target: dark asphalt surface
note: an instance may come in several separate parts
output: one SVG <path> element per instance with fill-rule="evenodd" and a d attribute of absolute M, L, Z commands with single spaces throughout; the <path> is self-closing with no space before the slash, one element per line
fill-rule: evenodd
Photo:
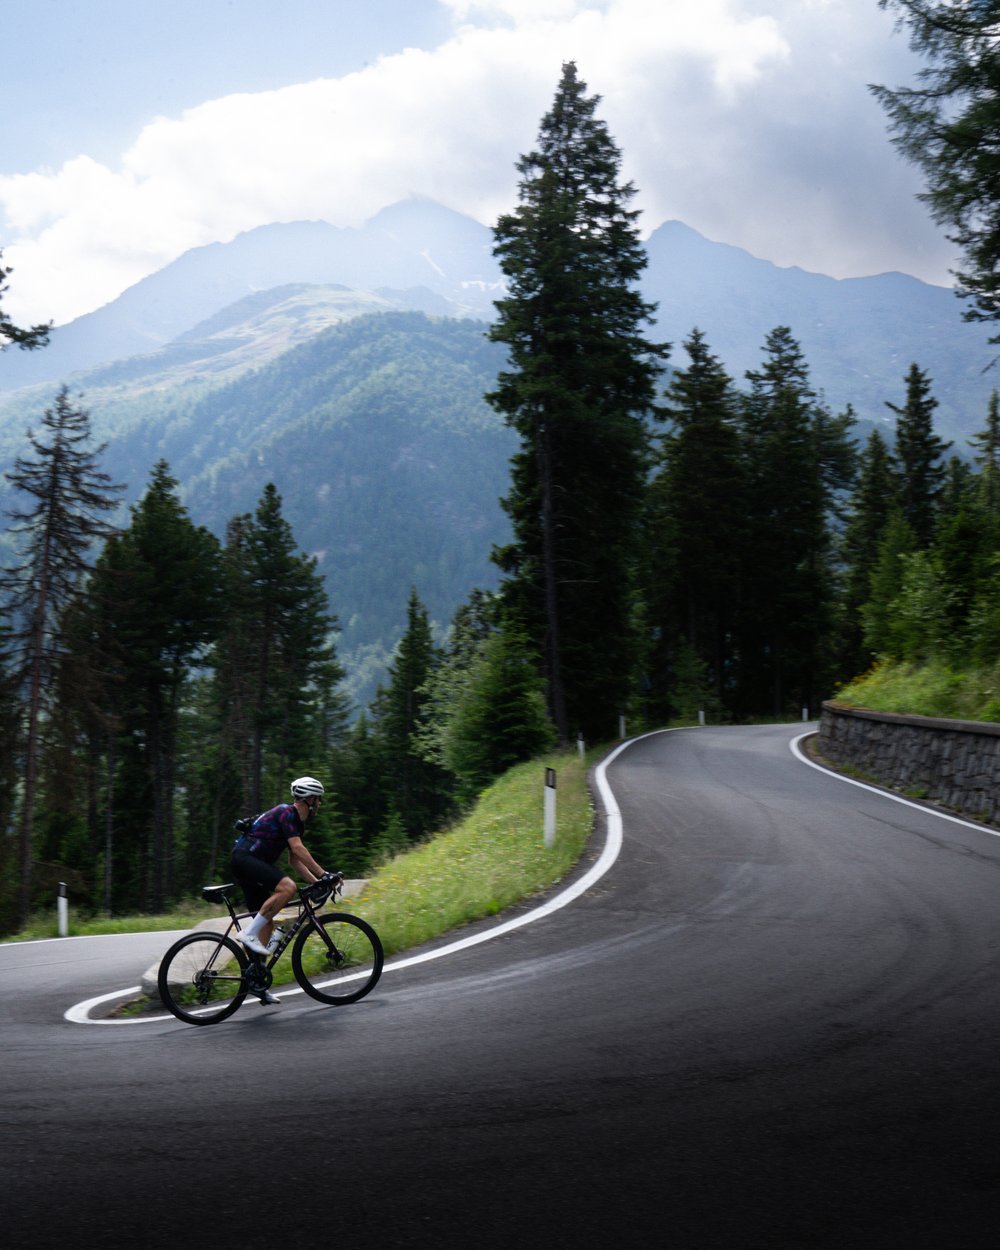
<path fill-rule="evenodd" d="M 131 984 L 172 938 L 151 935 L 0 947 L 0 1206 L 10 1246 L 324 1246 L 342 1239 L 362 1247 L 667 1246 L 683 1250 L 847 1248 L 990 1250 L 1000 1245 L 1000 986 L 997 975 L 1000 838 L 844 783 L 795 760 L 788 746 L 802 726 L 698 729 L 648 737 L 628 747 L 608 769 L 624 820 L 624 848 L 612 871 L 575 903 L 538 923 L 432 963 L 387 974 L 370 998 L 349 1008 L 326 1008 L 299 997 L 270 1010 L 252 1004 L 218 1027 L 77 1025 L 62 1019 L 72 1003 Z"/>

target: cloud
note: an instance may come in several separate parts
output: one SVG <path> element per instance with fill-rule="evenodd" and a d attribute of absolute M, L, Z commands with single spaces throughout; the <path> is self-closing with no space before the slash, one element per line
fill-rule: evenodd
<path fill-rule="evenodd" d="M 114 170 L 83 154 L 56 170 L 0 178 L 6 261 L 17 268 L 7 303 L 12 314 L 28 322 L 54 316 L 59 323 L 105 302 L 187 249 L 272 221 L 319 218 L 341 225 L 358 224 L 387 204 L 416 193 L 488 222 L 516 201 L 516 157 L 532 147 L 565 60 L 574 59 L 590 88 L 602 96 L 601 114 L 624 154 L 625 173 L 635 181 L 648 228 L 675 216 L 716 239 L 736 243 L 780 263 L 798 263 L 839 275 L 908 266 L 943 275 L 942 244 L 912 199 L 916 179 L 894 156 L 865 82 L 903 65 L 901 39 L 890 45 L 891 21 L 877 10 L 861 15 L 850 0 L 780 0 L 763 6 L 735 0 L 446 0 L 456 22 L 453 36 L 439 47 L 388 56 L 349 76 L 210 100 L 177 116 L 152 119 Z"/>

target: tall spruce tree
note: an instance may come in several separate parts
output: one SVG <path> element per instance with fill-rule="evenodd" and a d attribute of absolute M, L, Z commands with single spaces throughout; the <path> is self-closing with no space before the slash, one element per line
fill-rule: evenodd
<path fill-rule="evenodd" d="M 844 675 L 860 674 L 875 657 L 865 644 L 862 607 L 870 598 L 872 575 L 878 561 L 880 544 L 891 513 L 896 503 L 897 482 L 888 446 L 879 430 L 873 429 L 861 458 L 857 483 L 851 498 L 842 543 L 842 555 L 845 567 L 841 608 L 843 640 L 841 655 L 841 670 Z"/>
<path fill-rule="evenodd" d="M 990 397 L 985 427 L 971 436 L 969 440 L 974 449 L 974 462 L 980 466 L 979 483 L 980 503 L 987 517 L 995 522 L 1000 519 L 1000 401 L 995 388 Z"/>
<path fill-rule="evenodd" d="M 407 607 L 407 626 L 389 666 L 389 685 L 380 692 L 375 704 L 376 732 L 383 772 L 381 781 L 387 802 L 388 819 L 396 817 L 410 839 L 417 840 L 434 830 L 450 806 L 450 785 L 444 769 L 425 755 L 421 748 L 423 724 L 429 701 L 430 679 L 440 659 L 433 640 L 427 611 L 414 588 L 410 594 Z"/>
<path fill-rule="evenodd" d="M 741 713 L 758 713 L 766 709 L 777 715 L 793 713 L 798 706 L 815 707 L 831 680 L 829 650 L 833 627 L 833 594 L 831 524 L 835 490 L 842 487 L 850 457 L 846 448 L 847 426 L 831 421 L 818 409 L 802 350 L 787 327 L 778 327 L 767 336 L 763 367 L 746 375 L 752 387 L 743 404 L 742 431 L 747 477 L 747 512 L 739 635 Z"/>
<path fill-rule="evenodd" d="M 956 294 L 973 298 L 964 315 L 969 320 L 1000 322 L 1000 94 L 996 88 L 1000 74 L 1000 9 L 994 0 L 879 0 L 881 7 L 894 10 L 909 29 L 911 47 L 927 59 L 915 86 L 893 89 L 883 85 L 871 88 L 888 113 L 894 144 L 925 173 L 927 189 L 920 197 L 928 204 L 936 221 L 950 230 L 949 238 L 963 251 L 963 268 L 957 272 Z"/>
<path fill-rule="evenodd" d="M 96 601 L 105 606 L 107 630 L 114 650 L 121 701 L 120 765 L 116 789 L 118 822 L 128 829 L 128 838 L 119 838 L 115 846 L 116 866 L 123 875 L 115 890 L 121 902 L 160 910 L 174 893 L 175 852 L 174 829 L 178 758 L 178 728 L 182 691 L 192 663 L 202 658 L 218 631 L 222 606 L 219 543 L 209 531 L 194 524 L 177 496 L 178 484 L 162 460 L 154 467 L 147 492 L 133 508 L 130 526 L 107 544 L 92 579 Z"/>
<path fill-rule="evenodd" d="M 246 523 L 243 575 L 243 619 L 236 628 L 251 631 L 253 660 L 249 675 L 252 681 L 253 727 L 250 806 L 257 812 L 264 801 L 265 778 L 270 787 L 283 786 L 286 772 L 293 761 L 308 765 L 307 754 L 327 744 L 312 740 L 309 729 L 314 699 L 325 689 L 333 700 L 342 674 L 330 637 L 338 622 L 329 610 L 322 575 L 318 573 L 315 559 L 299 552 L 289 523 L 283 515 L 281 497 L 272 482 L 266 486 L 253 519 Z M 327 706 L 322 714 L 333 716 L 342 728 L 347 716 L 342 704 L 337 711 Z"/>
<path fill-rule="evenodd" d="M 14 657 L 14 670 L 25 699 L 23 767 L 24 793 L 20 818 L 20 917 L 26 921 L 31 905 L 33 836 L 41 731 L 56 660 L 64 645 L 57 624 L 79 588 L 81 576 L 90 566 L 89 557 L 94 542 L 113 533 L 104 516 L 116 506 L 115 494 L 120 488 L 97 466 L 104 447 L 92 448 L 90 414 L 74 405 L 65 386 L 59 390 L 54 405 L 44 412 L 40 434 L 28 433 L 33 456 L 18 458 L 12 471 L 6 475 L 15 489 L 33 500 L 26 509 L 11 509 L 12 532 L 24 541 L 19 563 L 0 574 L 0 592 L 7 597 L 7 611 L 15 624 L 6 643 Z"/>
<path fill-rule="evenodd" d="M 869 596 L 861 610 L 865 645 L 872 654 L 880 657 L 903 658 L 898 627 L 896 604 L 902 592 L 905 573 L 905 561 L 917 548 L 917 540 L 901 509 L 895 506 L 890 513 L 879 546 L 877 558 L 871 573 Z"/>
<path fill-rule="evenodd" d="M 644 598 L 655 639 L 651 653 L 650 713 L 661 718 L 675 713 L 678 704 L 671 694 L 680 667 L 700 666 L 716 706 L 726 702 L 739 593 L 740 537 L 745 523 L 744 468 L 736 420 L 737 399 L 729 376 L 708 348 L 703 334 L 696 329 L 684 345 L 691 363 L 674 375 L 667 393 L 671 431 L 662 439 L 662 468 L 650 484 L 648 500 L 647 552 L 643 561 Z"/>
<path fill-rule="evenodd" d="M 938 402 L 931 393 L 931 379 L 913 362 L 906 376 L 906 395 L 904 404 L 899 406 L 887 401 L 887 407 L 896 414 L 895 462 L 899 485 L 899 504 L 918 544 L 927 548 L 933 540 L 938 501 L 945 481 L 946 466 L 942 458 L 952 443 L 943 441 L 933 431 L 933 414 Z"/>
<path fill-rule="evenodd" d="M 647 260 L 637 234 L 632 185 L 619 181 L 621 157 L 573 63 L 565 64 L 553 105 L 542 121 L 536 150 L 518 160 L 520 206 L 496 223 L 494 250 L 507 280 L 508 295 L 497 303 L 498 317 L 490 336 L 508 347 L 510 366 L 488 399 L 520 436 L 520 449 L 512 460 L 512 486 L 503 504 L 512 521 L 514 542 L 494 556 L 505 574 L 504 599 L 516 624 L 543 652 L 548 704 L 560 740 L 581 729 L 588 737 L 609 733 L 631 692 L 637 646 L 634 585 L 637 533 L 648 454 L 646 418 L 654 411 L 656 382 L 667 348 L 647 341 L 641 330 L 654 311 L 635 288 Z"/>
<path fill-rule="evenodd" d="M 205 783 L 210 796 L 211 847 L 215 848 L 234 815 L 259 812 L 285 794 L 289 777 L 297 772 L 321 773 L 332 746 L 346 736 L 347 702 L 339 687 L 343 674 L 332 639 L 337 622 L 329 609 L 324 583 L 315 559 L 299 551 L 274 483 L 265 487 L 255 514 L 236 517 L 229 523 L 222 558 L 224 606 L 222 631 L 210 657 L 217 735 L 214 779 Z M 331 819 L 332 804 L 327 804 L 321 826 Z"/>
<path fill-rule="evenodd" d="M 9 657 L 6 652 L 6 628 L 0 619 L 0 740 L 7 744 L 7 749 L 0 753 L 0 810 L 8 814 L 15 811 L 18 781 L 18 754 L 14 747 L 19 738 L 21 708 L 17 684 L 11 672 Z M 6 888 L 0 888 L 0 935 L 13 931 L 19 926 L 19 858 L 16 832 L 5 819 L 0 832 L 0 881 L 6 883 Z"/>

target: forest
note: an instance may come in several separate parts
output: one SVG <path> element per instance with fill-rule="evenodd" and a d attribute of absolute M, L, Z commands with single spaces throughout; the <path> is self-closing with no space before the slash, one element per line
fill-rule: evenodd
<path fill-rule="evenodd" d="M 644 261 L 618 151 L 570 62 L 533 151 L 519 160 L 520 205 L 495 225 L 495 249 L 508 281 L 488 338 L 506 352 L 488 401 L 518 438 L 504 503 L 511 539 L 493 550 L 499 589 L 469 587 L 443 642 L 436 639 L 415 577 L 398 586 L 406 624 L 376 695 L 363 710 L 349 705 L 338 647 L 338 616 L 355 612 L 300 548 L 275 482 L 266 484 L 254 510 L 229 517 L 222 538 L 191 520 L 168 460 L 158 459 L 125 524 L 112 524 L 121 487 L 104 470 L 87 409 L 62 386 L 8 476 L 15 491 L 8 537 L 17 554 L 0 573 L 0 731 L 8 748 L 0 761 L 0 932 L 11 932 L 65 880 L 77 906 L 109 912 L 157 911 L 226 871 L 234 821 L 286 799 L 289 778 L 304 772 L 321 777 L 331 797 L 309 839 L 320 859 L 353 875 L 443 827 L 505 769 L 558 743 L 612 741 L 624 715 L 630 732 L 678 721 L 742 722 L 813 715 L 838 686 L 880 662 L 936 659 L 956 669 L 995 667 L 1000 639 L 1000 418 L 996 391 L 968 447 L 955 448 L 934 431 L 934 380 L 914 361 L 887 402 L 888 421 L 859 441 L 853 409 L 832 413 L 810 384 L 809 366 L 790 326 L 775 326 L 744 379 L 730 378 L 696 327 L 679 349 L 645 337 L 655 309 L 635 291 Z M 253 417 L 274 423 L 271 399 Z"/>

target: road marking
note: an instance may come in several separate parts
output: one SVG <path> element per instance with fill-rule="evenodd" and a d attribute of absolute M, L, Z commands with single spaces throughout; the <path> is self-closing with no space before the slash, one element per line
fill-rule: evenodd
<path fill-rule="evenodd" d="M 1000 838 L 1000 831 L 983 824 L 967 820 L 941 811 L 935 807 L 905 798 L 890 791 L 846 776 L 836 770 L 825 767 L 808 757 L 799 745 L 807 738 L 815 735 L 815 731 L 810 731 L 799 735 L 790 742 L 791 751 L 798 759 L 828 776 L 869 791 L 904 805 L 947 821 Z"/>
<path fill-rule="evenodd" d="M 646 738 L 673 730 L 658 730 L 623 742 L 601 761 L 595 770 L 595 784 L 604 809 L 606 825 L 606 840 L 600 856 L 591 868 L 575 882 L 537 908 L 480 933 L 463 938 L 429 951 L 395 960 L 386 964 L 382 972 L 397 971 L 431 961 L 493 939 L 551 915 L 575 900 L 588 890 L 609 871 L 617 859 L 622 847 L 623 833 L 621 812 L 606 776 L 608 766 L 628 747 Z M 140 985 L 89 999 L 70 1007 L 63 1015 L 71 1023 L 116 1026 L 164 1022 L 165 1017 L 145 1018 L 126 1020 L 90 1019 L 90 1012 L 104 1004 L 141 993 Z M 276 996 L 280 998 L 305 992 L 297 987 L 289 987 Z"/>

